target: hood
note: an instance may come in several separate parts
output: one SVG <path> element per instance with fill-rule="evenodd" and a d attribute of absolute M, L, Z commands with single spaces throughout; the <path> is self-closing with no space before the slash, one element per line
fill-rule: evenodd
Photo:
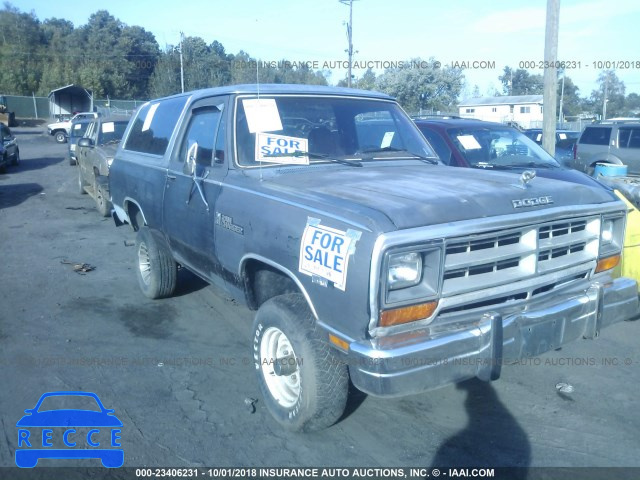
<path fill-rule="evenodd" d="M 58 122 L 55 122 L 47 125 L 48 128 L 69 128 L 71 124 L 71 122 L 69 121 L 62 121 Z"/>
<path fill-rule="evenodd" d="M 403 229 L 480 218 L 512 214 L 522 211 L 542 210 L 557 207 L 611 202 L 612 198 L 609 192 L 603 187 L 538 177 L 531 180 L 524 190 L 520 183 L 520 174 L 421 164 L 412 164 L 378 165 L 365 164 L 362 168 L 351 167 L 341 168 L 333 166 L 321 167 L 306 167 L 287 172 L 285 168 L 262 184 L 265 188 L 276 191 L 280 195 L 287 193 L 297 198 L 299 202 L 331 212 L 356 212 L 374 221 L 382 214 L 398 229 Z M 536 199 L 540 197 L 551 197 L 553 203 L 515 209 L 512 200 Z"/>
<path fill-rule="evenodd" d="M 515 174 L 520 175 L 526 170 L 535 170 L 537 178 L 538 177 L 560 180 L 581 184 L 592 187 L 602 187 L 602 185 L 592 177 L 582 172 L 572 169 L 563 167 L 559 168 L 545 168 L 523 167 L 506 170 L 495 170 L 497 171 L 514 173 Z M 615 199 L 612 193 L 611 199 Z"/>

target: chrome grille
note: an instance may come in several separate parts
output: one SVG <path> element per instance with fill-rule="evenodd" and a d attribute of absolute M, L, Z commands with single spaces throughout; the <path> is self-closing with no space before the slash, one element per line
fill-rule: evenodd
<path fill-rule="evenodd" d="M 538 275 L 562 270 L 595 261 L 597 257 L 600 231 L 600 216 L 543 223 L 539 225 L 529 225 L 513 230 L 474 235 L 451 239 L 446 242 L 445 266 L 442 293 L 444 297 L 515 282 Z"/>

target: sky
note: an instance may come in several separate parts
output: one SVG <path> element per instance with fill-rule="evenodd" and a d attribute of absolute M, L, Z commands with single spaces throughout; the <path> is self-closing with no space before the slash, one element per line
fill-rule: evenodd
<path fill-rule="evenodd" d="M 516 69 L 544 61 L 546 0 L 495 0 L 487 3 L 474 0 L 453 0 L 448 2 L 429 0 L 355 0 L 353 4 L 353 27 L 354 61 L 373 63 L 433 57 L 443 65 L 468 62 L 465 72 L 466 84 L 462 96 L 469 95 L 477 84 L 482 96 L 502 87 L 498 78 L 506 65 Z M 73 22 L 76 27 L 85 24 L 92 13 L 103 8 L 127 25 L 138 25 L 153 33 L 161 48 L 178 43 L 181 30 L 187 36 L 201 36 L 208 44 L 217 39 L 230 54 L 242 50 L 263 61 L 288 60 L 302 62 L 316 62 L 321 69 L 325 62 L 346 61 L 348 7 L 337 0 L 184 0 L 180 2 L 159 0 L 118 0 L 86 2 L 70 1 L 14 0 L 13 4 L 22 11 L 33 12 L 41 21 L 53 17 L 64 18 Z M 601 69 L 615 67 L 617 76 L 626 84 L 626 93 L 640 93 L 640 0 L 560 0 L 558 60 L 570 63 L 566 73 L 580 89 L 580 96 L 588 96 L 597 86 L 596 80 Z M 333 85 L 345 76 L 345 70 L 335 70 L 328 80 Z M 360 77 L 367 68 L 354 68 L 354 76 Z M 531 68 L 529 73 L 542 75 L 543 69 Z"/>

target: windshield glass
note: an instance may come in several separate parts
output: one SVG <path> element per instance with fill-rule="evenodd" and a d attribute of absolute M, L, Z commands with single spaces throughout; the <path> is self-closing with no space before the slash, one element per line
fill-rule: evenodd
<path fill-rule="evenodd" d="M 109 121 L 107 122 L 102 122 L 100 131 L 98 139 L 98 145 L 103 145 L 111 143 L 119 143 L 123 136 L 129 121 Z"/>
<path fill-rule="evenodd" d="M 70 136 L 73 138 L 79 138 L 83 137 L 87 129 L 90 124 L 90 122 L 85 122 L 83 123 L 74 123 L 71 128 L 70 131 Z"/>
<path fill-rule="evenodd" d="M 394 102 L 326 96 L 273 96 L 267 97 L 238 99 L 236 114 L 236 142 L 238 163 L 243 166 L 286 164 L 310 164 L 337 161 L 344 163 L 352 162 L 357 165 L 362 161 L 422 158 L 433 158 L 437 156 L 425 141 L 413 123 Z"/>
<path fill-rule="evenodd" d="M 529 138 L 520 132 L 512 128 L 462 127 L 448 130 L 448 134 L 454 144 L 461 154 L 472 167 L 485 168 L 524 168 L 528 167 L 551 168 L 558 167 L 557 162 L 544 150 Z"/>

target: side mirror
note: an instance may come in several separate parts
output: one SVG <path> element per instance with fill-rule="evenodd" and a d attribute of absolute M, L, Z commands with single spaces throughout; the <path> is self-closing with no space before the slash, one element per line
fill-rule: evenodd
<path fill-rule="evenodd" d="M 89 138 L 81 138 L 77 143 L 78 146 L 81 147 L 90 147 L 90 148 L 94 146 L 93 140 Z"/>
<path fill-rule="evenodd" d="M 187 151 L 184 165 L 183 172 L 185 175 L 194 176 L 196 171 L 196 161 L 198 150 L 198 142 L 192 144 Z"/>

